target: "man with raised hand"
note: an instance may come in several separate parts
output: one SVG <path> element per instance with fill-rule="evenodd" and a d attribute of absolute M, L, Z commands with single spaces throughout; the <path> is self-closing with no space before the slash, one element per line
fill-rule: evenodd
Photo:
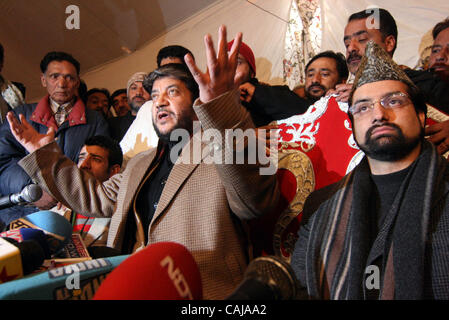
<path fill-rule="evenodd" d="M 120 142 L 121 147 L 124 153 L 124 167 L 128 160 L 137 154 L 158 145 L 158 137 L 153 127 L 148 124 L 152 117 L 152 103 L 151 99 L 145 103 L 140 107 L 136 117 L 124 135 Z M 185 65 L 184 56 L 187 54 L 194 55 L 187 48 L 177 45 L 170 45 L 160 49 L 157 55 L 157 68 L 172 63 L 182 64 Z"/>
<path fill-rule="evenodd" d="M 279 192 L 275 175 L 260 175 L 261 164 L 226 164 L 225 158 L 237 156 L 238 151 L 226 144 L 224 138 L 226 129 L 253 129 L 254 125 L 247 111 L 240 105 L 238 89 L 234 83 L 238 49 L 242 35 L 238 34 L 228 56 L 226 45 L 226 28 L 222 26 L 219 32 L 218 54 L 214 49 L 211 35 L 205 37 L 208 70 L 204 73 L 197 68 L 191 55 L 187 55 L 185 59 L 194 76 L 182 65 L 170 64 L 153 71 L 144 84 L 153 98 L 153 123 L 160 136 L 158 147 L 143 152 L 131 159 L 123 173 L 115 175 L 104 183 L 100 183 L 65 157 L 54 142 L 53 131 L 40 135 L 31 128 L 22 116 L 19 121 L 9 112 L 8 120 L 15 137 L 31 154 L 20 162 L 24 169 L 46 190 L 67 206 L 87 216 L 112 217 L 107 244 L 125 254 L 134 252 L 152 243 L 163 241 L 174 241 L 184 245 L 192 254 L 197 263 L 202 277 L 203 297 L 207 299 L 222 299 L 231 293 L 242 279 L 248 260 L 244 222 L 270 212 L 278 202 Z M 197 135 L 193 135 L 193 122 L 198 117 L 203 129 L 221 133 L 221 141 L 198 141 Z M 187 133 L 188 139 L 180 152 L 173 152 L 173 148 L 181 149 L 175 142 L 167 139 L 173 131 Z M 201 156 L 194 147 L 199 142 L 201 146 Z M 222 161 L 217 162 L 216 156 L 221 149 Z M 191 160 L 199 155 L 200 163 Z M 243 153 L 250 147 L 246 144 Z"/>

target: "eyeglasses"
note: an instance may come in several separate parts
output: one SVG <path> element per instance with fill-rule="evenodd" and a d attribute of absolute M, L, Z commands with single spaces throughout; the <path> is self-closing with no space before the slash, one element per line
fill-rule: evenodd
<path fill-rule="evenodd" d="M 402 107 L 411 103 L 411 101 L 408 95 L 404 93 L 400 92 L 395 92 L 397 93 L 392 93 L 382 98 L 382 99 L 371 102 L 372 101 L 361 101 L 356 103 L 349 108 L 349 112 L 354 116 L 362 116 L 371 113 L 374 108 L 374 106 L 378 101 L 384 109 L 393 109 Z"/>

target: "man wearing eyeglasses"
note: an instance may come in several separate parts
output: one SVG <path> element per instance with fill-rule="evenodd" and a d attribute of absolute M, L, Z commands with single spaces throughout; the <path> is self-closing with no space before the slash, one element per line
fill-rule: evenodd
<path fill-rule="evenodd" d="M 291 262 L 303 291 L 302 298 L 331 299 L 449 299 L 449 261 L 448 257 L 449 233 L 447 226 L 449 222 L 449 167 L 447 161 L 439 155 L 434 145 L 424 139 L 424 128 L 427 108 L 421 92 L 380 46 L 370 40 L 355 79 L 354 87 L 350 93 L 348 114 L 352 125 L 355 139 L 359 147 L 365 152 L 365 156 L 357 167 L 338 182 L 312 193 L 307 200 L 304 208 L 302 224 Z"/>
<path fill-rule="evenodd" d="M 77 93 L 80 82 L 79 78 L 80 64 L 74 57 L 67 53 L 61 52 L 50 52 L 45 55 L 40 64 L 41 72 L 41 82 L 48 94 L 37 103 L 18 106 L 13 111 L 18 119 L 20 114 L 30 123 L 37 132 L 44 133 L 51 127 L 55 130 L 57 142 L 67 157 L 76 162 L 86 139 L 96 135 L 109 135 L 108 125 L 101 115 L 85 106 L 81 99 L 77 98 Z M 0 128 L 0 194 L 5 195 L 19 192 L 27 185 L 32 183 L 31 179 L 19 165 L 19 161 L 29 153 L 15 140 L 10 130 L 9 125 L 5 122 Z M 11 221 L 36 211 L 51 209 L 57 202 L 45 190 L 43 196 L 31 206 L 27 207 L 17 206 L 0 211 L 0 229 Z"/>

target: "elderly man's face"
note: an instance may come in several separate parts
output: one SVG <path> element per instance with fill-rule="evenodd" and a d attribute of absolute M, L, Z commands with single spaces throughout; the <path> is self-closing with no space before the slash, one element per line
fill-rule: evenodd
<path fill-rule="evenodd" d="M 128 102 L 131 108 L 134 112 L 137 112 L 142 105 L 149 100 L 150 100 L 150 96 L 148 92 L 144 89 L 143 84 L 141 81 L 137 81 L 132 84 L 129 88 L 128 93 Z"/>
<path fill-rule="evenodd" d="M 63 104 L 69 102 L 76 96 L 80 82 L 74 65 L 67 61 L 53 61 L 48 64 L 46 72 L 41 75 L 41 84 L 46 88 L 48 93 L 52 100 L 53 100 L 59 104 Z"/>
<path fill-rule="evenodd" d="M 433 44 L 429 62 L 429 67 L 434 69 L 435 72 L 439 74 L 442 79 L 449 82 L 449 28 L 446 28 L 438 34 Z"/>

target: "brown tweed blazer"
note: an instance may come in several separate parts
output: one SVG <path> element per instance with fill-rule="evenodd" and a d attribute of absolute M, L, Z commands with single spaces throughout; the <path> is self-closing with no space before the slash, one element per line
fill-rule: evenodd
<path fill-rule="evenodd" d="M 207 164 L 206 158 L 210 157 L 209 147 L 203 144 L 202 163 L 182 164 L 195 155 L 186 148 L 198 143 L 196 134 L 184 148 L 170 174 L 163 191 L 156 211 L 148 230 L 149 239 L 146 245 L 163 241 L 173 241 L 182 244 L 191 252 L 199 267 L 202 278 L 204 299 L 223 299 L 233 291 L 242 279 L 243 273 L 246 267 L 248 254 L 245 235 L 242 231 L 240 221 L 258 217 L 270 211 L 277 204 L 279 193 L 275 175 L 268 176 L 259 174 L 260 165 L 254 164 L 227 165 Z M 62 203 L 85 215 L 99 217 L 112 217 L 108 238 L 108 246 L 121 249 L 127 219 L 129 214 L 133 215 L 137 225 L 136 244 L 135 250 L 144 247 L 144 231 L 138 215 L 133 208 L 134 200 L 156 153 L 156 149 L 152 149 L 137 155 L 129 161 L 123 173 L 114 176 L 100 185 L 93 177 L 77 168 L 75 164 L 65 157 L 54 142 L 23 158 L 20 164 L 35 182 L 40 184 Z M 223 133 L 226 128 L 240 128 L 245 130 L 254 126 L 248 112 L 240 105 L 237 91 L 231 91 L 206 104 L 195 103 L 194 107 L 203 129 L 216 128 Z M 220 145 L 215 144 L 211 150 L 221 149 Z"/>

